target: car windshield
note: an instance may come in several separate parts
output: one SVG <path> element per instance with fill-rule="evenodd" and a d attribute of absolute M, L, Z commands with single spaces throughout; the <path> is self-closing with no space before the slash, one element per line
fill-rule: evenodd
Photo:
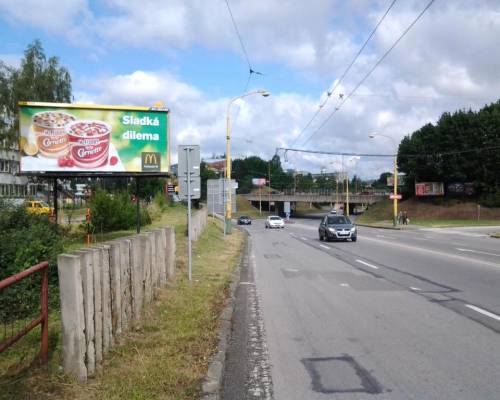
<path fill-rule="evenodd" d="M 281 220 L 281 218 L 277 216 L 274 216 L 270 217 L 270 220 Z"/>
<path fill-rule="evenodd" d="M 248 219 L 248 217 L 243 215 L 239 217 L 241 218 L 239 219 Z"/>
<path fill-rule="evenodd" d="M 329 216 L 327 220 L 327 224 L 332 225 L 350 224 L 351 223 L 346 217 L 342 216 Z"/>

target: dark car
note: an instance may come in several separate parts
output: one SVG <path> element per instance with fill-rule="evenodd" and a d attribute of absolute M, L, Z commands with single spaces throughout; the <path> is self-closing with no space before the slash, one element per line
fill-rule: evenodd
<path fill-rule="evenodd" d="M 242 216 L 239 217 L 238 222 L 237 220 L 238 225 L 251 225 L 251 219 L 247 216 L 242 215 Z"/>
<path fill-rule="evenodd" d="M 351 239 L 354 243 L 357 239 L 357 230 L 355 226 L 348 217 L 340 215 L 326 215 L 323 219 L 319 227 L 319 238 L 321 241 L 326 240 L 344 240 Z"/>

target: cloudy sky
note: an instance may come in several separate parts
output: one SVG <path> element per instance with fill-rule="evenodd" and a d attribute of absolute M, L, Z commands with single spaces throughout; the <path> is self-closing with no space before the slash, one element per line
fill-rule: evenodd
<path fill-rule="evenodd" d="M 251 96 L 232 106 L 234 156 L 258 155 L 269 159 L 279 146 L 345 152 L 392 153 L 395 145 L 387 138 L 368 139 L 368 134 L 376 132 L 398 140 L 426 123 L 436 121 L 443 112 L 480 107 L 500 98 L 500 54 L 498 42 L 500 35 L 500 3 L 496 0 L 437 0 L 392 51 L 347 101 L 342 101 L 358 84 L 424 8 L 429 0 L 397 0 L 372 38 L 344 79 L 338 85 L 338 80 L 393 0 L 251 0 L 228 0 L 252 67 L 264 75 L 251 75 L 248 90 L 264 88 L 272 92 L 270 97 Z M 225 111 L 230 99 L 243 93 L 248 81 L 248 63 L 232 24 L 225 0 L 64 0 L 0 0 L 0 59 L 16 66 L 28 42 L 40 38 L 48 55 L 56 55 L 71 72 L 75 102 L 148 105 L 161 100 L 171 109 L 174 161 L 177 144 L 200 144 L 205 157 L 225 152 Z M 314 171 L 338 169 L 339 157 L 287 153 L 285 167 Z M 391 159 L 363 157 L 349 160 L 344 160 L 352 173 L 373 178 L 391 166 Z M 304 129 L 325 99 L 326 103 L 313 121 Z M 325 94 L 336 87 L 330 98 Z"/>

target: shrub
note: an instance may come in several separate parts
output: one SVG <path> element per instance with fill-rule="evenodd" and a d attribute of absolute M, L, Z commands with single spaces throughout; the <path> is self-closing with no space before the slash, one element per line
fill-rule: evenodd
<path fill-rule="evenodd" d="M 57 304 L 58 294 L 57 255 L 63 251 L 61 233 L 57 226 L 49 221 L 47 217 L 28 214 L 24 207 L 8 207 L 0 203 L 0 279 L 3 279 L 43 261 L 49 261 L 49 292 L 52 305 Z M 0 293 L 0 321 L 30 317 L 38 307 L 40 282 L 40 273 L 12 285 Z"/>
<path fill-rule="evenodd" d="M 124 192 L 112 195 L 98 189 L 94 193 L 89 205 L 91 210 L 91 223 L 97 232 L 106 232 L 118 230 L 125 230 L 132 229 L 136 224 L 136 204 L 132 202 L 128 194 Z M 141 225 L 145 225 L 151 223 L 151 218 L 146 209 L 142 208 L 140 214 L 140 221 Z"/>

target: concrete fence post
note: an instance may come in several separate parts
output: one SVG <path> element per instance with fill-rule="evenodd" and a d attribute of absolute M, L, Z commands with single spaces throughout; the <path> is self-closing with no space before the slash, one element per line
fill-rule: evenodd
<path fill-rule="evenodd" d="M 140 236 L 131 237 L 130 244 L 130 268 L 131 290 L 132 327 L 139 327 L 142 308 L 144 300 L 144 286 L 143 277 L 144 273 L 143 269 L 144 265 L 142 258 L 141 243 L 142 241 Z"/>
<path fill-rule="evenodd" d="M 81 260 L 79 256 L 63 254 L 58 256 L 58 268 L 60 288 L 61 312 L 62 335 L 63 351 L 63 367 L 65 372 L 73 376 L 79 381 L 85 381 L 87 378 L 87 369 L 85 365 L 86 344 L 85 331 L 85 323 L 83 293 L 83 286 L 81 274 Z"/>
<path fill-rule="evenodd" d="M 101 272 L 102 256 L 101 250 L 93 247 L 90 251 L 92 256 L 92 261 L 94 285 L 94 321 L 95 343 L 95 358 L 96 366 L 98 368 L 103 358 L 103 340 L 102 297 Z"/>
<path fill-rule="evenodd" d="M 83 286 L 84 323 L 86 343 L 86 355 L 85 360 L 87 371 L 87 375 L 90 376 L 94 374 L 96 366 L 95 363 L 95 325 L 94 318 L 95 314 L 94 299 L 94 286 L 92 253 L 87 250 L 75 251 L 74 254 L 80 257 L 81 265 L 81 274 Z"/>
<path fill-rule="evenodd" d="M 113 344 L 111 310 L 111 292 L 110 269 L 110 261 L 109 250 L 110 246 L 106 244 L 98 246 L 101 253 L 101 265 L 100 272 L 101 276 L 102 304 L 102 315 L 103 321 L 102 325 L 103 333 L 103 354 L 107 353 Z"/>
<path fill-rule="evenodd" d="M 111 319 L 112 335 L 119 336 L 122 332 L 122 306 L 121 267 L 121 246 L 119 241 L 109 242 L 109 253 L 110 275 L 111 299 Z"/>
<path fill-rule="evenodd" d="M 123 332 L 128 329 L 132 316 L 131 286 L 131 240 L 126 238 L 119 241 L 120 248 L 121 270 L 121 296 L 122 300 L 121 315 L 121 328 Z"/>
<path fill-rule="evenodd" d="M 165 233 L 166 237 L 166 261 L 168 278 L 171 279 L 175 276 L 175 256 L 176 252 L 175 241 L 175 233 L 174 228 L 169 226 L 169 227 L 164 228 Z"/>

